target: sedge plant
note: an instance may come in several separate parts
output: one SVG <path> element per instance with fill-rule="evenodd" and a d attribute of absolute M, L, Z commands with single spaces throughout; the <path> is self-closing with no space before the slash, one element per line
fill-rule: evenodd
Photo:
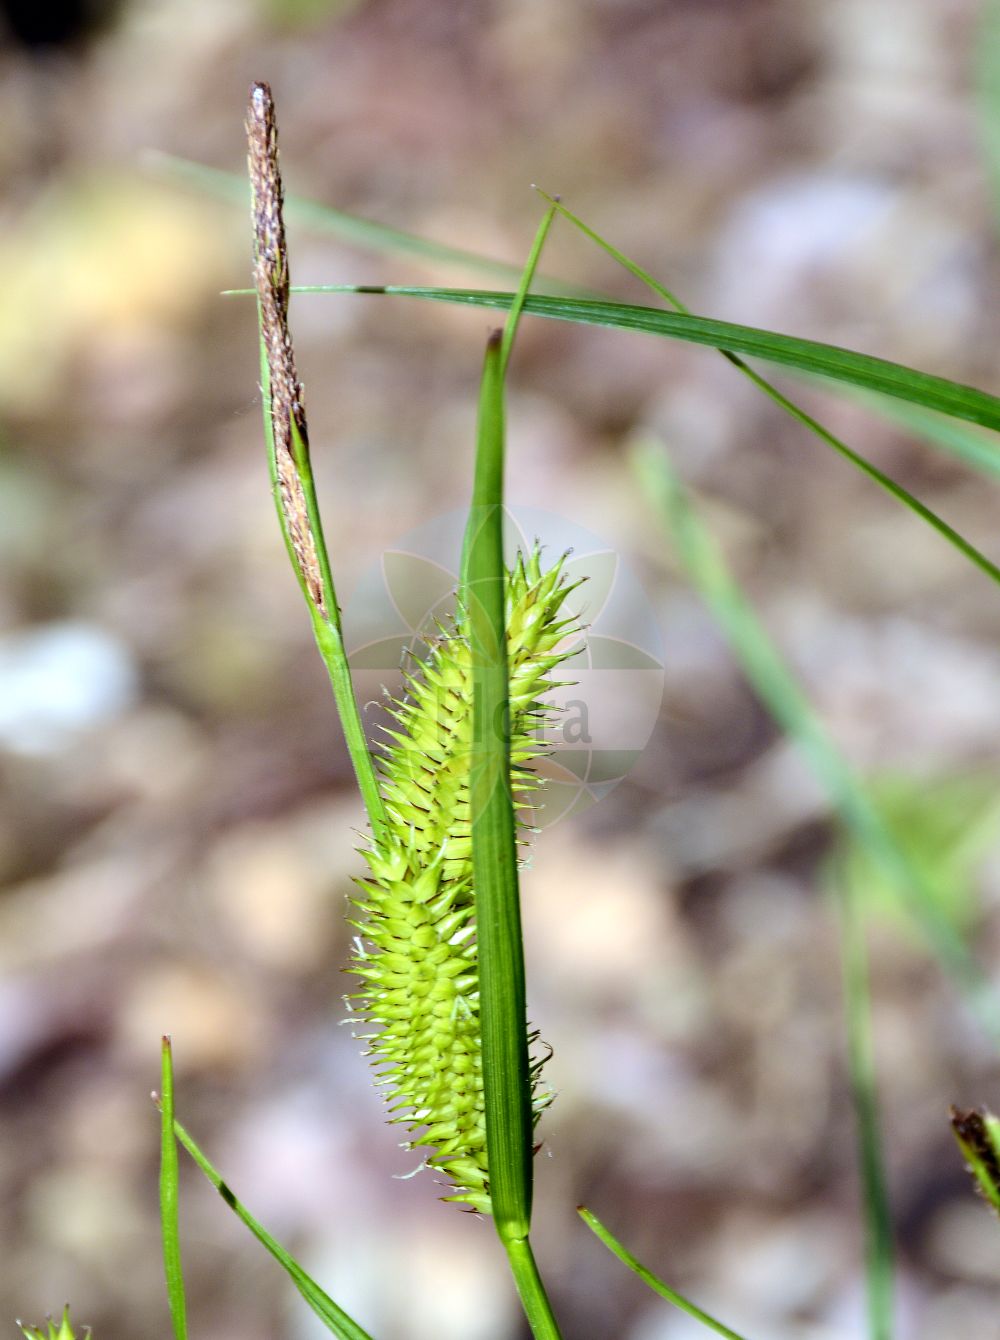
<path fill-rule="evenodd" d="M 336 597 L 309 466 L 308 432 L 288 324 L 289 274 L 273 103 L 267 85 L 252 88 L 247 122 L 257 296 L 268 452 L 280 524 L 331 680 L 371 826 L 369 872 L 355 901 L 361 938 L 353 966 L 363 985 L 353 1004 L 388 1093 L 392 1117 L 409 1127 L 413 1146 L 430 1147 L 426 1163 L 450 1179 L 453 1199 L 492 1215 L 536 1336 L 559 1335 L 530 1247 L 531 1157 L 535 1122 L 546 1100 L 529 1046 L 520 932 L 515 782 L 537 752 L 534 734 L 566 621 L 558 616 L 567 591 L 557 566 L 543 574 L 537 554 L 525 556 L 510 574 L 503 567 L 504 374 L 519 314 L 552 214 L 540 230 L 506 327 L 488 343 L 481 388 L 474 490 L 463 554 L 457 616 L 440 635 L 394 711 L 396 724 L 379 772 L 367 747 L 344 648 Z"/>
<path fill-rule="evenodd" d="M 251 88 L 247 122 L 264 428 L 272 486 L 284 540 L 329 678 L 369 824 L 350 920 L 356 932 L 350 1012 L 385 1092 L 389 1115 L 455 1206 L 492 1218 L 532 1333 L 539 1340 L 559 1340 L 560 1328 L 531 1249 L 532 1163 L 538 1121 L 551 1100 L 542 1069 L 544 1050 L 526 1014 L 518 871 L 539 783 L 532 767 L 546 748 L 547 699 L 576 628 L 561 563 L 532 550 L 505 567 L 502 530 L 505 377 L 522 314 L 711 346 L 798 423 L 999 585 L 1000 567 L 943 518 L 811 416 L 745 361 L 754 356 L 855 395 L 990 475 L 999 471 L 1000 398 L 978 389 L 843 348 L 695 316 L 664 286 L 551 196 L 518 287 L 507 290 L 330 285 L 322 289 L 474 305 L 507 313 L 487 344 L 480 387 L 474 478 L 455 613 L 428 636 L 425 654 L 409 673 L 381 750 L 369 748 L 351 679 L 334 580 L 312 477 L 308 430 L 289 326 L 290 279 L 273 99 L 266 84 Z M 894 886 L 932 954 L 989 1036 L 1000 1041 L 1000 1007 L 966 940 L 941 913 L 932 878 L 899 843 L 863 782 L 843 759 L 730 571 L 659 442 L 646 441 L 631 453 L 638 493 L 659 517 L 682 566 L 704 598 L 759 695 L 827 788 L 845 833 Z M 829 880 L 840 908 L 848 1066 L 855 1103 L 866 1228 L 869 1338 L 891 1340 L 895 1329 L 891 1216 L 883 1167 L 862 907 L 841 862 L 833 862 Z M 178 1144 L 186 1150 L 224 1201 L 279 1264 L 329 1333 L 345 1340 L 372 1340 L 361 1324 L 346 1313 L 252 1215 L 175 1116 L 171 1048 L 163 1039 L 161 1087 L 161 1219 L 168 1297 L 175 1340 L 188 1337 L 177 1206 Z M 616 302 L 547 279 L 532 293 L 541 251 L 556 216 L 575 227 L 655 294 L 669 309 Z M 431 257 L 507 278 L 510 267 L 307 202 L 296 203 L 303 220 L 375 249 Z M 1000 1123 L 986 1111 L 952 1111 L 952 1130 L 986 1200 L 1000 1211 Z M 642 1281 L 709 1331 L 736 1340 L 744 1338 L 643 1267 L 589 1208 L 579 1207 L 582 1220 Z M 227 195 L 239 189 L 231 177 L 175 162 L 171 169 Z M 46 1332 L 23 1327 L 27 1340 L 76 1340 L 66 1311 Z"/>

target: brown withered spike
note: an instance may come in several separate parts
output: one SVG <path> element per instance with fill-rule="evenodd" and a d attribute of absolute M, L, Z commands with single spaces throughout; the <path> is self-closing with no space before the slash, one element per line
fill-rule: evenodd
<path fill-rule="evenodd" d="M 322 614 L 327 612 L 326 593 L 301 481 L 293 452 L 293 426 L 305 452 L 309 450 L 302 387 L 297 375 L 288 321 L 289 271 L 283 216 L 283 190 L 278 161 L 277 129 L 270 85 L 257 81 L 251 85 L 246 124 L 254 242 L 254 275 L 261 316 L 261 327 L 268 372 L 279 501 L 294 556 L 311 598 Z"/>
<path fill-rule="evenodd" d="M 983 1113 L 977 1110 L 964 1111 L 952 1106 L 950 1113 L 951 1124 L 955 1133 L 974 1154 L 979 1158 L 995 1187 L 1000 1188 L 1000 1164 L 987 1130 Z"/>

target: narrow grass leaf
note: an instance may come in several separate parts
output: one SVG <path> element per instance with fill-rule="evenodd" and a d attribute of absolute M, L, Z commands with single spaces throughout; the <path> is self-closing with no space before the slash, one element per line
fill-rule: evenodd
<path fill-rule="evenodd" d="M 256 283 L 264 425 L 270 475 L 282 532 L 292 566 L 308 606 L 315 639 L 329 676 L 348 749 L 371 825 L 376 836 L 385 830 L 386 818 L 372 756 L 368 748 L 343 639 L 339 607 L 323 531 L 310 462 L 308 432 L 288 324 L 289 269 L 283 217 L 283 191 L 278 162 L 276 124 L 270 90 L 265 83 L 251 87 L 247 124 L 254 230 L 254 270 Z"/>
<path fill-rule="evenodd" d="M 733 351 L 738 348 L 795 367 L 798 371 L 835 377 L 853 385 L 873 387 L 885 393 L 943 409 L 946 400 L 952 407 L 945 411 L 956 415 L 960 405 L 978 413 L 994 415 L 993 426 L 1000 427 L 1000 400 L 985 393 L 873 358 L 813 342 L 694 317 L 684 310 L 672 313 L 650 308 L 575 299 L 531 296 L 524 301 L 524 311 L 534 314 L 625 329 L 636 329 L 713 346 L 778 405 L 933 528 L 993 581 L 1000 585 L 1000 567 L 920 500 L 823 426 L 749 366 Z M 516 295 L 400 286 L 312 286 L 297 291 L 366 293 L 416 297 L 508 309 Z M 674 304 L 678 300 L 648 275 L 643 279 Z M 821 352 L 829 364 L 825 372 L 818 365 Z M 886 369 L 899 375 L 892 386 Z M 632 272 L 639 268 L 622 258 Z M 831 370 L 835 363 L 842 368 L 840 374 Z M 798 359 L 788 352 L 798 347 Z"/>
<path fill-rule="evenodd" d="M 1000 222 L 1000 0 L 985 0 L 981 10 L 979 39 L 976 45 L 977 59 L 979 126 L 987 170 L 991 181 L 997 218 Z"/>
<path fill-rule="evenodd" d="M 425 263 L 453 266 L 513 283 L 521 277 L 521 267 L 354 215 L 325 204 L 289 194 L 286 204 L 286 216 L 315 234 L 331 236 L 342 242 L 373 252 L 412 258 Z M 147 166 L 158 175 L 190 186 L 207 195 L 245 207 L 249 202 L 246 179 L 239 175 L 157 151 L 146 155 Z M 546 291 L 582 294 L 581 286 L 550 277 L 539 276 L 538 282 Z"/>
<path fill-rule="evenodd" d="M 1000 1043 L 1000 1010 L 988 981 L 962 939 L 940 909 L 939 901 L 921 873 L 898 846 L 855 774 L 827 734 L 782 657 L 729 572 L 715 544 L 701 522 L 663 451 L 648 443 L 633 452 L 633 463 L 643 492 L 659 512 L 685 568 L 728 639 L 750 682 L 784 730 L 796 741 L 852 834 L 897 886 L 929 946 L 991 1039 Z"/>
<path fill-rule="evenodd" d="M 524 312 L 544 318 L 638 332 L 753 356 L 803 372 L 879 392 L 1000 431 L 1000 397 L 979 389 L 883 359 L 825 343 L 743 325 L 639 305 L 588 298 L 534 294 L 526 299 Z M 349 293 L 397 296 L 498 310 L 509 310 L 514 294 L 500 291 L 401 285 L 296 285 L 296 293 Z"/>
<path fill-rule="evenodd" d="M 1000 477 L 1000 441 L 916 404 L 888 396 L 855 389 L 851 390 L 856 400 L 919 434 L 932 444 L 941 447 L 965 462 L 995 477 Z M 541 191 L 543 198 L 574 226 L 619 264 L 682 314 L 693 315 L 680 298 L 583 221 L 558 200 Z M 747 366 L 742 359 L 726 350 L 719 351 L 780 405 L 839 451 L 851 458 L 854 453 L 808 415 Z M 1000 187 L 1000 29 L 1000 0 L 988 0 L 993 26 L 990 36 L 994 44 L 992 58 L 984 56 L 984 72 L 991 69 L 995 83 L 992 89 L 994 117 L 989 129 L 996 135 L 996 165 Z"/>
<path fill-rule="evenodd" d="M 994 431 L 1000 430 L 1000 400 L 989 394 L 933 377 L 929 395 L 926 383 L 886 390 L 883 384 L 886 366 L 885 360 L 872 360 L 877 366 L 870 377 L 841 376 L 838 380 L 841 387 L 853 387 L 862 402 L 991 477 L 1000 477 L 1000 441 L 963 426 L 963 420 L 981 424 Z M 719 348 L 779 404 L 879 483 L 909 504 L 917 501 L 863 458 L 791 402 L 729 350 Z M 399 286 L 299 285 L 292 291 L 304 293 L 381 293 L 423 297 L 504 308 L 504 295 L 474 295 L 468 290 L 434 290 Z M 818 379 L 822 384 L 833 375 L 829 370 L 815 374 L 805 364 L 798 366 L 789 358 L 782 361 L 795 374 Z M 963 413 L 956 409 L 954 396 L 971 390 L 975 399 Z M 954 543 L 955 532 L 926 508 L 925 519 L 931 520 Z M 527 304 L 529 313 L 560 318 L 554 307 L 540 312 L 534 298 Z M 575 310 L 561 314 L 561 319 L 584 322 L 589 318 Z M 649 284 L 655 281 L 623 257 L 627 267 Z M 250 295 L 251 289 L 227 290 L 230 295 Z M 689 315 L 672 293 L 668 295 L 681 313 Z M 929 376 L 911 369 L 901 369 L 923 379 Z M 610 318 L 597 323 L 615 327 L 616 321 Z M 954 389 L 943 398 L 941 384 Z M 622 255 L 608 245 L 616 259 Z M 671 338 L 687 338 L 676 331 Z M 666 296 L 669 290 L 656 286 Z M 699 338 L 696 343 L 713 343 Z M 919 502 L 913 510 L 923 510 Z M 852 358 L 867 359 L 863 354 Z M 987 571 L 994 566 L 987 561 Z"/>
<path fill-rule="evenodd" d="M 176 1139 L 174 1132 L 174 1091 L 171 1044 L 169 1037 L 162 1038 L 161 1063 L 161 1093 L 159 1097 L 161 1117 L 161 1159 L 159 1185 L 162 1246 L 170 1314 L 175 1340 L 187 1340 L 186 1307 L 179 1234 L 179 1175 Z"/>
<path fill-rule="evenodd" d="M 496 330 L 487 347 L 480 390 L 473 495 L 464 541 L 460 598 L 472 650 L 474 715 L 470 781 L 473 871 L 480 980 L 480 1015 L 490 1188 L 497 1231 L 502 1238 L 526 1236 L 530 1227 L 532 1175 L 532 1127 L 523 950 L 520 919 L 515 815 L 509 786 L 510 762 L 508 679 L 504 600 L 503 517 L 505 439 L 503 377 L 511 342 Z"/>
<path fill-rule="evenodd" d="M 367 1332 L 339 1307 L 293 1258 L 263 1227 L 241 1203 L 183 1126 L 175 1121 L 173 1127 L 176 1137 L 229 1207 L 286 1272 L 303 1298 L 330 1333 L 342 1340 L 372 1340 Z"/>
<path fill-rule="evenodd" d="M 844 442 L 752 368 L 737 354 L 727 348 L 719 348 L 720 354 L 780 408 L 937 531 L 950 543 L 994 581 L 1000 584 L 1000 569 L 975 546 L 905 488 Z M 581 232 L 682 315 L 690 317 L 692 313 L 676 295 L 556 200 L 542 191 L 541 195 Z"/>
<path fill-rule="evenodd" d="M 865 1271 L 870 1340 L 891 1340 L 894 1328 L 894 1254 L 891 1218 L 878 1109 L 871 1025 L 871 1007 L 865 930 L 860 908 L 861 889 L 855 889 L 841 861 L 836 878 L 840 913 L 848 1061 L 854 1103 L 865 1226 Z M 996 580 L 998 570 L 978 550 L 909 493 L 799 407 L 730 350 L 722 349 L 721 354 L 784 410 L 944 535 L 951 543 Z M 940 445 L 968 454 L 977 449 L 985 456 L 991 448 L 983 439 L 975 440 L 972 429 L 918 406 L 851 388 L 853 392 L 901 419 L 920 422 L 925 431 L 938 432 Z M 564 216 L 619 263 L 682 314 L 689 311 L 678 297 L 561 205 L 552 201 Z M 925 916 L 935 920 L 936 902 L 926 905 L 933 889 L 923 887 L 918 894 Z M 989 457 L 993 464 L 1000 463 L 1000 454 Z M 892 836 L 883 825 L 883 838 Z M 894 882 L 899 878 L 892 861 Z"/>
<path fill-rule="evenodd" d="M 503 1244 L 535 1340 L 558 1340 L 559 1334 L 529 1243 L 532 1199 L 533 1118 L 515 816 L 511 784 L 510 721 L 503 544 L 505 437 L 504 376 L 521 311 L 553 216 L 551 209 L 541 223 L 503 334 L 495 331 L 487 346 L 480 391 L 473 493 L 463 550 L 460 594 L 473 665 L 473 737 L 469 776 L 473 871 L 479 963 L 480 1019 L 490 1192 L 496 1229 Z"/>
<path fill-rule="evenodd" d="M 872 1028 L 869 967 L 862 903 L 866 891 L 855 884 L 839 859 L 833 863 L 832 877 L 839 916 L 848 1064 L 854 1109 L 865 1226 L 865 1271 L 870 1340 L 891 1340 L 894 1329 L 894 1243 L 878 1104 Z"/>
<path fill-rule="evenodd" d="M 639 1262 L 611 1233 L 587 1207 L 580 1206 L 577 1211 L 583 1221 L 606 1247 L 650 1288 L 677 1308 L 703 1325 L 712 1332 L 729 1340 L 745 1340 L 740 1334 L 713 1317 L 665 1283 Z"/>
<path fill-rule="evenodd" d="M 557 203 L 553 202 L 549 206 L 540 222 L 503 329 L 500 356 L 500 373 L 501 381 L 505 378 L 511 353 L 523 310 L 535 278 L 542 251 L 547 240 L 556 213 Z"/>
<path fill-rule="evenodd" d="M 474 707 L 470 786 L 473 872 L 480 981 L 480 1017 L 490 1190 L 497 1230 L 501 1237 L 524 1237 L 529 1230 L 531 1210 L 531 1116 L 524 971 L 520 921 L 515 819 L 509 791 L 509 740 L 502 534 L 503 418 L 500 332 L 496 332 L 487 349 L 480 398 L 475 487 L 467 532 L 460 597 L 472 650 Z"/>
<path fill-rule="evenodd" d="M 855 389 L 850 393 L 853 398 L 882 417 L 906 429 L 922 439 L 990 478 L 1000 479 L 1000 439 L 974 427 L 912 404 Z"/>

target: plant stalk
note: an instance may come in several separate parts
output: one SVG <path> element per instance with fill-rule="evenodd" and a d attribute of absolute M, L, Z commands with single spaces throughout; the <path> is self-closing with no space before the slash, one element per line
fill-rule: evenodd
<path fill-rule="evenodd" d="M 254 270 L 257 298 L 264 426 L 272 488 L 289 557 L 308 606 L 316 642 L 330 679 L 348 750 L 375 838 L 379 839 L 386 825 L 385 811 L 354 690 L 343 640 L 339 607 L 324 537 L 312 473 L 302 386 L 298 379 L 288 322 L 289 268 L 283 213 L 283 188 L 278 162 L 277 135 L 273 99 L 266 83 L 252 85 L 247 120 L 254 243 Z"/>
<path fill-rule="evenodd" d="M 838 893 L 837 904 L 840 915 L 847 1044 L 852 1096 L 856 1117 L 856 1135 L 865 1213 L 865 1271 L 870 1340 L 892 1340 L 894 1313 L 894 1243 L 879 1118 L 872 1028 L 870 983 L 865 929 L 857 892 L 843 868 L 833 870 Z"/>
<path fill-rule="evenodd" d="M 510 1267 L 521 1302 L 535 1340 L 561 1340 L 560 1332 L 534 1258 L 529 1238 L 525 1237 L 502 1238 Z"/>

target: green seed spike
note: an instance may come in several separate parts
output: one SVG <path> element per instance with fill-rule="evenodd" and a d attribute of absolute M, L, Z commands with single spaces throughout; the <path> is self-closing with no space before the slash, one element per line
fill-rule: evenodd
<path fill-rule="evenodd" d="M 424 1164 L 445 1173 L 455 1188 L 449 1199 L 491 1213 L 479 1021 L 479 989 L 472 875 L 469 776 L 473 745 L 472 654 L 461 613 L 452 628 L 439 628 L 424 662 L 408 677 L 406 696 L 392 705 L 397 728 L 387 731 L 388 744 L 380 764 L 382 793 L 389 822 L 385 833 L 364 852 L 371 871 L 353 900 L 361 915 L 351 923 L 361 932 L 351 969 L 362 980 L 362 989 L 349 998 L 386 1097 L 390 1120 L 408 1127 L 408 1148 L 433 1148 Z M 561 561 L 543 573 L 537 548 L 526 560 L 519 556 L 507 578 L 506 613 L 510 686 L 512 783 L 520 820 L 525 827 L 533 812 L 529 797 L 540 782 L 529 766 L 546 752 L 543 729 L 555 710 L 540 697 L 555 686 L 549 673 L 569 652 L 559 650 L 578 625 L 559 614 L 572 587 L 564 579 Z M 552 1098 L 540 1084 L 541 1060 L 532 1066 L 532 1107 L 535 1121 Z"/>

